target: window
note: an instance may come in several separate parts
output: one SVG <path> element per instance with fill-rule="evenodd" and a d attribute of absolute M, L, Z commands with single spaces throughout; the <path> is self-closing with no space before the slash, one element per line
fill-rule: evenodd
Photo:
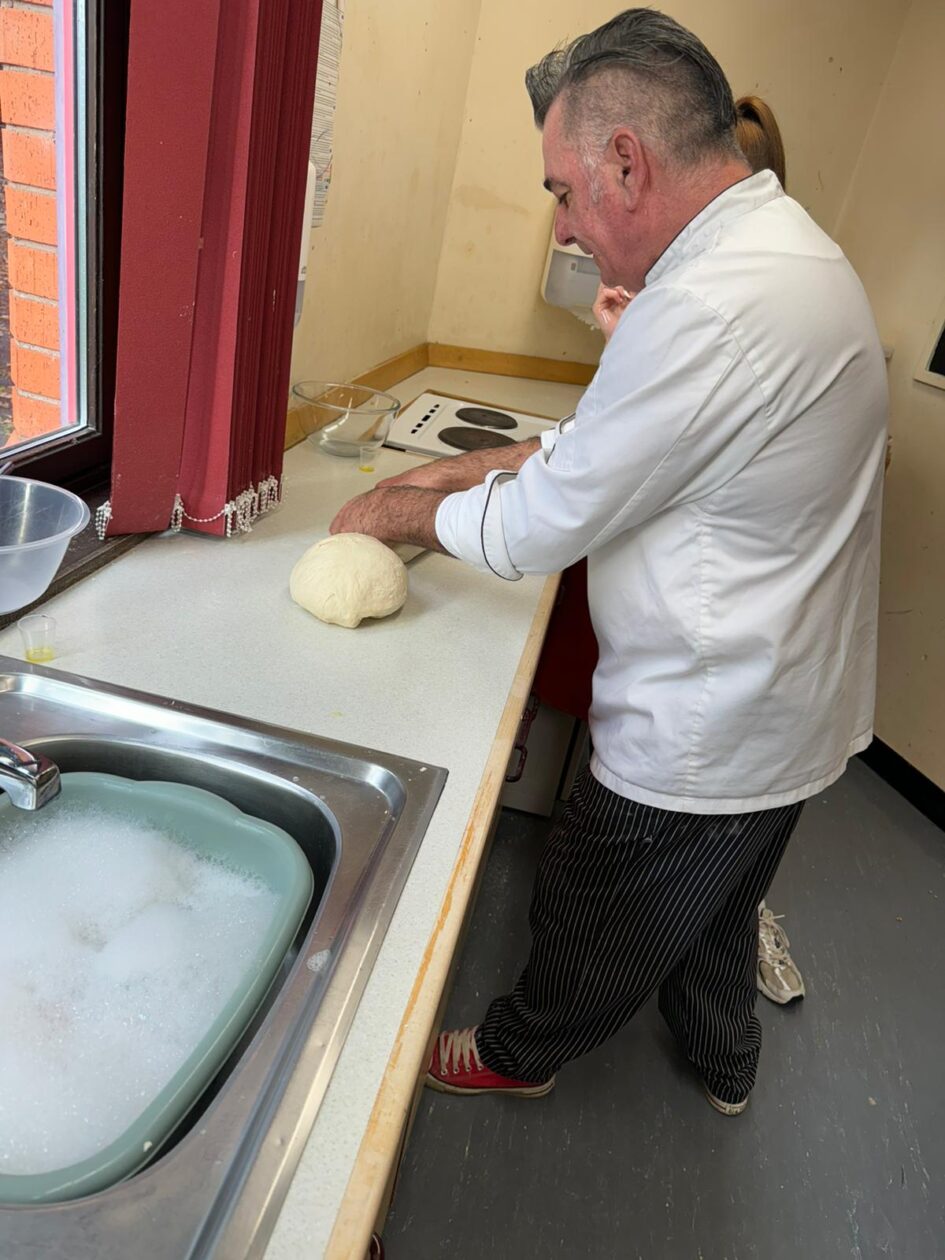
<path fill-rule="evenodd" d="M 110 451 L 110 405 L 105 405 L 113 372 L 120 178 L 122 103 L 127 35 L 127 0 L 63 0 L 62 4 L 41 0 L 0 8 L 0 115 L 2 122 L 0 208 L 0 463 L 11 457 L 16 473 L 80 485 L 105 475 Z"/>

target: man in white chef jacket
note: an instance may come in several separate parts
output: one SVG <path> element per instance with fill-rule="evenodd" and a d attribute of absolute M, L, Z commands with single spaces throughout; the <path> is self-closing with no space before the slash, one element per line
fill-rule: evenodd
<path fill-rule="evenodd" d="M 883 355 L 863 288 L 841 252 L 767 170 L 754 175 L 736 145 L 733 95 L 717 62 L 695 36 L 661 13 L 636 8 L 544 58 L 525 79 L 543 138 L 546 186 L 557 200 L 556 239 L 593 253 L 605 284 L 634 291 L 573 421 L 515 447 L 451 457 L 391 480 L 343 508 L 331 528 L 439 548 L 504 580 L 555 572 L 587 556 L 589 605 L 600 650 L 589 717 L 594 756 L 542 856 L 532 897 L 532 954 L 513 991 L 493 1001 L 478 1026 L 439 1034 L 427 1082 L 448 1092 L 544 1094 L 562 1065 L 611 1037 L 657 989 L 661 1010 L 719 1111 L 738 1115 L 754 1085 L 761 1039 L 754 1011 L 757 912 L 806 800 L 831 784 L 872 737 L 881 497 L 887 404 Z"/>

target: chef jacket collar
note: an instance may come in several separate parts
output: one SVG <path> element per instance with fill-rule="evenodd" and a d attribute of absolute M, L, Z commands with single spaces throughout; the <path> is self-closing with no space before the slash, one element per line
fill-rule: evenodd
<path fill-rule="evenodd" d="M 706 250 L 718 235 L 730 222 L 784 194 L 783 190 L 776 176 L 772 171 L 765 169 L 737 182 L 725 189 L 709 202 L 673 239 L 647 273 L 644 284 L 650 285 L 676 266 Z"/>

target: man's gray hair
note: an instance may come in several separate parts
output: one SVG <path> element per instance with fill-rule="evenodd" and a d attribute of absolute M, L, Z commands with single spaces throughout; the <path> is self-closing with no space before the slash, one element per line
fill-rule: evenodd
<path fill-rule="evenodd" d="M 565 134 L 576 139 L 586 159 L 601 153 L 617 126 L 628 125 L 668 160 L 680 166 L 696 165 L 713 155 L 741 156 L 735 138 L 736 114 L 732 90 L 718 62 L 696 36 L 667 15 L 644 7 L 622 12 L 597 29 L 551 52 L 525 74 L 537 126 L 543 127 L 550 106 L 561 96 Z"/>

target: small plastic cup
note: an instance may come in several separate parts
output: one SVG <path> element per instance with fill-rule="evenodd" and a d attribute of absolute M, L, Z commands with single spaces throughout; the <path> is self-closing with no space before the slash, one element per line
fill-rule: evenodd
<path fill-rule="evenodd" d="M 56 622 L 51 616 L 40 613 L 24 616 L 17 622 L 24 646 L 24 656 L 27 662 L 37 664 L 47 663 L 56 657 L 55 635 L 56 631 Z"/>
<path fill-rule="evenodd" d="M 364 472 L 371 472 L 375 471 L 375 462 L 376 454 L 382 443 L 377 441 L 377 443 L 365 444 L 360 445 L 359 449 L 358 470 Z"/>

